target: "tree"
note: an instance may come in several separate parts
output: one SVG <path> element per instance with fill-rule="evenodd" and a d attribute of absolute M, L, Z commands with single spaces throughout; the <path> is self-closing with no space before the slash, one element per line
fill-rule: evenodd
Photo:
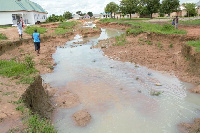
<path fill-rule="evenodd" d="M 67 12 L 64 12 L 63 17 L 65 19 L 71 19 L 72 17 L 72 13 L 68 12 L 70 11 L 65 11 Z"/>
<path fill-rule="evenodd" d="M 120 9 L 123 15 L 124 14 L 130 14 L 130 20 L 131 18 L 131 14 L 132 14 L 136 13 L 140 11 L 139 9 L 140 1 L 138 0 L 121 0 L 120 3 Z"/>
<path fill-rule="evenodd" d="M 91 17 L 93 16 L 93 13 L 91 12 L 86 13 Z"/>
<path fill-rule="evenodd" d="M 152 14 L 155 13 L 157 13 L 159 9 L 160 5 L 160 0 L 142 0 L 142 2 L 143 8 L 139 8 L 143 10 L 141 11 L 144 12 L 148 14 L 150 14 L 151 19 L 152 18 Z"/>
<path fill-rule="evenodd" d="M 83 13 L 81 11 L 77 11 L 76 14 L 81 15 Z"/>
<path fill-rule="evenodd" d="M 104 9 L 106 13 L 111 13 L 111 19 L 112 17 L 112 13 L 114 13 L 114 19 L 115 17 L 115 13 L 119 10 L 119 6 L 114 2 L 110 2 L 110 3 L 106 5 L 105 9 Z"/>
<path fill-rule="evenodd" d="M 167 13 L 166 14 L 170 15 L 170 13 L 171 13 L 178 10 L 179 4 L 179 0 L 163 0 L 162 3 L 161 8 L 163 13 Z"/>
<path fill-rule="evenodd" d="M 197 14 L 197 12 L 195 8 L 196 4 L 192 3 L 183 3 L 183 6 L 185 6 L 188 16 L 188 17 L 191 16 L 196 16 Z"/>

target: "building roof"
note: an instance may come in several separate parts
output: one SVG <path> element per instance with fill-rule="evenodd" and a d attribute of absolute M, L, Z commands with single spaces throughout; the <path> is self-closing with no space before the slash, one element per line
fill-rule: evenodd
<path fill-rule="evenodd" d="M 33 2 L 29 0 L 0 0 L 0 11 L 33 11 L 47 13 L 41 6 L 36 3 Z"/>
<path fill-rule="evenodd" d="M 104 15 L 111 15 L 111 13 L 107 13 L 104 12 L 100 14 Z"/>

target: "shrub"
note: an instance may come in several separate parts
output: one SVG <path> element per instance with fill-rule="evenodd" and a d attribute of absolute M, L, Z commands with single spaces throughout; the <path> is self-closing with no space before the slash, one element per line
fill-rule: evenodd
<path fill-rule="evenodd" d="M 187 44 L 188 45 L 195 47 L 195 51 L 198 52 L 200 52 L 200 41 L 188 41 Z"/>
<path fill-rule="evenodd" d="M 163 25 L 161 30 L 164 31 L 171 31 L 175 29 L 173 25 L 169 24 L 165 24 Z"/>

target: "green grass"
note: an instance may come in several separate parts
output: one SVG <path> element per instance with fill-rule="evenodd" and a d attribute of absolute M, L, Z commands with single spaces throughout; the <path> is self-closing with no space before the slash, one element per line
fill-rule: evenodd
<path fill-rule="evenodd" d="M 138 21 L 145 20 L 141 18 L 142 19 L 137 18 L 139 19 L 130 19 L 133 21 L 127 21 L 127 19 L 118 19 L 120 20 L 112 19 L 102 19 L 101 22 L 103 23 L 112 22 L 116 22 L 120 24 L 130 24 L 131 26 L 131 28 L 127 29 L 126 33 L 131 34 L 135 34 L 135 35 L 139 34 L 143 32 L 150 32 L 164 34 L 184 34 L 188 33 L 184 30 L 176 29 L 170 24 L 166 24 L 162 25 L 150 23 L 140 22 L 136 22 Z"/>
<path fill-rule="evenodd" d="M 188 41 L 187 44 L 188 45 L 195 47 L 195 51 L 198 52 L 200 52 L 200 40 L 198 41 Z"/>
<path fill-rule="evenodd" d="M 11 26 L 0 26 L 0 28 L 6 29 L 10 27 L 13 27 Z"/>
<path fill-rule="evenodd" d="M 124 34 L 119 35 L 121 36 L 117 36 L 115 37 L 116 43 L 113 44 L 113 46 L 120 46 L 118 45 L 124 46 L 126 42 L 126 35 Z"/>
<path fill-rule="evenodd" d="M 47 33 L 45 32 L 47 31 L 46 28 L 40 27 L 32 27 L 28 26 L 24 32 L 31 35 L 36 31 L 33 30 L 37 29 L 37 32 L 41 34 Z"/>
<path fill-rule="evenodd" d="M 29 57 L 25 57 L 25 61 L 23 62 L 18 62 L 11 60 L 10 61 L 4 60 L 0 60 L 0 75 L 7 77 L 13 77 L 13 79 L 19 79 L 18 83 L 21 83 L 28 84 L 32 83 L 34 79 L 34 75 L 37 71 L 34 67 L 34 62 Z"/>
<path fill-rule="evenodd" d="M 0 33 L 0 40 L 6 40 L 7 38 L 5 34 Z"/>
<path fill-rule="evenodd" d="M 57 28 L 57 30 L 56 28 L 54 33 L 57 35 L 62 35 L 68 32 L 68 30 L 66 29 Z"/>
<path fill-rule="evenodd" d="M 29 133 L 57 133 L 57 132 L 54 127 L 51 123 L 51 122 L 45 119 L 41 118 L 36 114 L 34 115 L 30 115 L 27 121 L 24 122 L 27 124 L 28 128 L 25 130 Z"/>
<path fill-rule="evenodd" d="M 138 21 L 151 20 L 148 18 L 136 18 L 132 19 L 128 18 L 117 19 L 119 20 L 112 18 L 107 18 L 99 20 L 103 23 L 115 22 L 119 23 L 123 23 L 129 21 Z"/>
<path fill-rule="evenodd" d="M 25 107 L 22 105 L 18 105 L 20 106 L 17 106 L 16 110 L 18 111 L 22 111 L 20 112 L 24 113 Z"/>
<path fill-rule="evenodd" d="M 69 29 L 73 29 L 75 25 L 76 26 L 79 22 L 73 21 L 68 21 L 70 22 L 63 22 L 59 24 L 58 28 Z"/>
<path fill-rule="evenodd" d="M 197 19 L 195 20 L 182 21 L 179 21 L 179 24 L 188 25 L 200 25 L 200 19 Z"/>

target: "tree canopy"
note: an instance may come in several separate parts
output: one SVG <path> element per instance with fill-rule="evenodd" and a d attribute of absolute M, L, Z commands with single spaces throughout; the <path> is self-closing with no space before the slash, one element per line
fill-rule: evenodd
<path fill-rule="evenodd" d="M 91 12 L 86 13 L 91 17 L 93 16 L 93 13 Z"/>
<path fill-rule="evenodd" d="M 196 16 L 197 14 L 197 12 L 195 8 L 196 4 L 194 3 L 183 3 L 183 4 L 185 7 L 188 14 L 188 18 L 190 16 Z"/>
<path fill-rule="evenodd" d="M 72 13 L 68 12 L 70 11 L 65 11 L 67 12 L 64 12 L 63 17 L 65 19 L 71 19 L 72 17 Z"/>
<path fill-rule="evenodd" d="M 119 9 L 119 6 L 114 2 L 110 2 L 110 3 L 106 5 L 105 10 L 106 13 L 111 13 L 111 17 L 112 17 L 112 13 L 116 13 Z"/>
<path fill-rule="evenodd" d="M 138 0 L 121 0 L 120 3 L 120 10 L 122 13 L 123 14 L 130 14 L 130 20 L 131 18 L 131 14 L 137 13 L 141 10 L 139 9 L 140 5 L 140 1 Z"/>
<path fill-rule="evenodd" d="M 139 12 L 143 12 L 147 14 L 151 14 L 150 15 L 152 19 L 152 14 L 155 13 L 157 13 L 159 9 L 160 5 L 160 0 L 143 0 L 141 1 L 142 7 L 139 9 L 143 9 Z"/>
<path fill-rule="evenodd" d="M 163 13 L 169 14 L 173 12 L 178 10 L 179 4 L 179 0 L 163 0 L 162 3 L 162 4 L 161 8 Z"/>

